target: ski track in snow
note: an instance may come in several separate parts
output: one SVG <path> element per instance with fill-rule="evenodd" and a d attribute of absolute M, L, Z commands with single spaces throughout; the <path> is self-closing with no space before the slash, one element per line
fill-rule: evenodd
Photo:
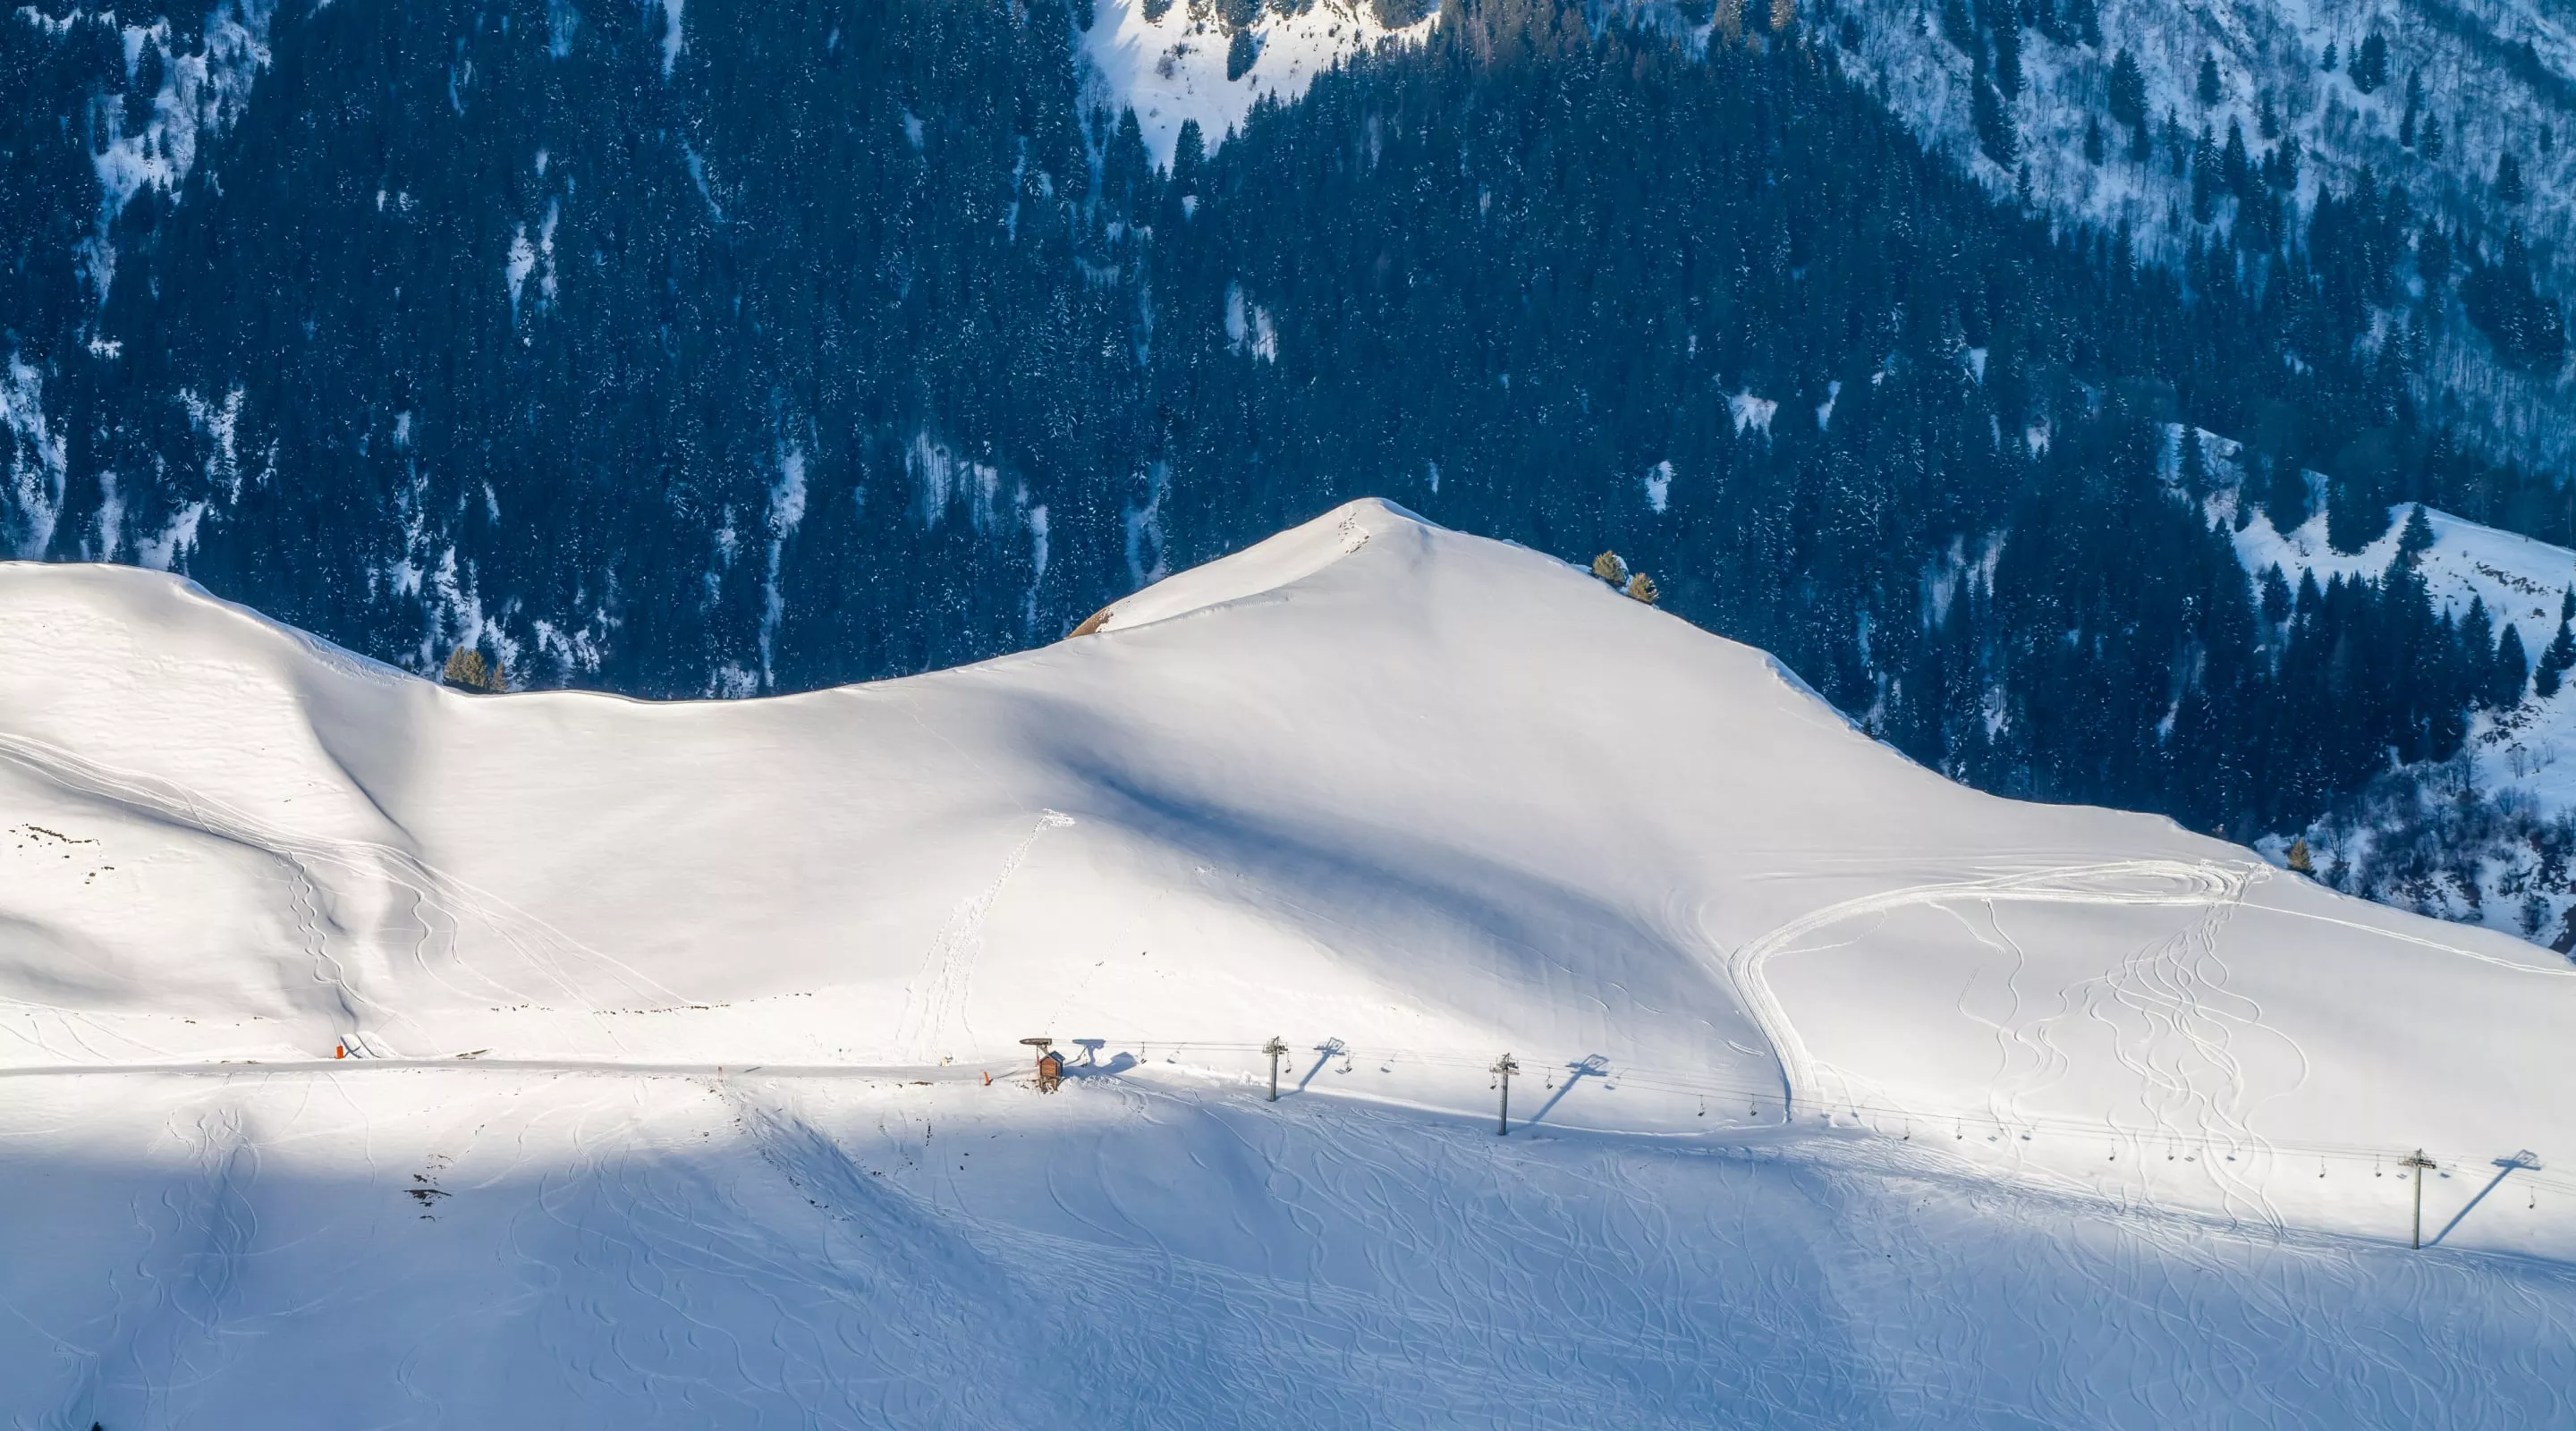
<path fill-rule="evenodd" d="M 971 1046 L 973 1034 L 965 1013 L 971 997 L 974 966 L 983 947 L 985 922 L 1003 890 L 1045 831 L 1073 826 L 1072 818 L 1050 810 L 1042 812 L 1033 828 L 1012 850 L 991 883 L 960 902 L 935 938 L 919 972 L 908 989 L 896 1046 L 918 1063 L 932 1063 L 942 1056 L 942 1039 L 953 1030 Z"/>
<path fill-rule="evenodd" d="M 1900 1116 L 1909 1139 L 1918 1117 L 1928 1133 L 1947 1120 L 1962 1141 L 1973 1124 L 1993 1130 L 1981 1139 L 2017 1154 L 2011 1144 L 2069 1132 L 2065 1111 L 2052 1114 L 2032 1108 L 2073 1066 L 2057 1035 L 2089 1023 L 2107 1031 L 2111 1057 L 2136 1080 L 2135 1105 L 2100 1110 L 2107 1161 L 2196 1163 L 2214 1188 L 2219 1216 L 2279 1228 L 2287 1221 L 2264 1184 L 2289 1149 L 2255 1132 L 2251 1116 L 2261 1103 L 2286 1096 L 2306 1082 L 2307 1057 L 2294 1040 L 2263 1023 L 2260 1005 L 2228 990 L 2219 940 L 2251 883 L 2269 876 L 2262 866 L 2145 861 L 2070 867 L 1882 892 L 1818 909 L 1736 949 L 1729 974 L 1779 1056 L 1788 1124 L 1801 1109 L 1830 1119 L 1846 1104 L 1858 1115 L 1864 1101 L 1852 1074 L 1817 1061 L 1766 977 L 1766 965 L 1819 931 L 1855 919 L 1926 905 L 1949 915 L 1978 944 L 1999 954 L 2009 1008 L 1994 1018 L 1972 1006 L 1975 982 L 1961 988 L 1956 1006 L 1964 1021 L 1991 1029 L 1997 1060 L 1982 1110 L 1878 1101 L 1873 1111 Z M 2034 1010 L 2040 994 L 2023 989 L 2028 953 L 2004 925 L 1997 906 L 2015 903 L 2150 905 L 2201 909 L 2200 917 L 2183 931 L 2139 945 L 2110 970 L 2059 989 L 2046 1013 Z M 2236 1051 L 2238 1040 L 2251 1036 L 2278 1042 L 2300 1068 L 2289 1085 L 2258 1094 Z M 2011 1160 L 2015 1174 L 2078 1192 L 2061 1170 L 2033 1165 L 2017 1155 Z"/>
<path fill-rule="evenodd" d="M 2166 860 L 2139 860 L 2053 868 L 1973 880 L 1943 882 L 1871 893 L 1811 911 L 1735 948 L 1726 958 L 1725 972 L 1743 1004 L 1771 1044 L 1780 1065 L 1783 1096 L 1790 1116 L 1825 1093 L 1819 1068 L 1766 977 L 1765 966 L 1811 934 L 1855 918 L 1912 907 L 1974 902 L 1990 906 L 1999 902 L 2122 905 L 2233 905 L 2249 881 L 2267 876 L 2262 866 L 2234 866 Z"/>
<path fill-rule="evenodd" d="M 921 1426 L 1085 1419 L 1127 1426 L 2284 1426 L 2564 1424 L 2576 1358 L 2576 1272 L 2527 1259 L 2394 1248 L 2068 1200 L 1979 1178 L 1886 1143 L 1655 1145 L 1574 1134 L 1498 1140 L 1483 1126 L 1333 1100 L 1288 1101 L 1081 1079 L 1053 1100 L 962 1083 L 849 1090 L 755 1076 L 568 1084 L 530 1073 L 504 1136 L 460 1145 L 420 1127 L 411 1103 L 283 1104 L 276 1079 L 188 1099 L 169 1119 L 184 1178 L 140 1177 L 127 1287 L 109 1329 L 32 1300 L 11 1309 L 59 1340 L 72 1376 L 27 1426 L 107 1415 L 111 1424 L 224 1424 L 286 1394 L 272 1376 L 299 1367 L 298 1405 L 433 1426 L 555 1419 L 627 1426 Z M 316 1194 L 259 1157 L 260 1141 L 312 1137 L 377 1141 L 393 1154 L 367 1184 L 326 1194 L 401 1205 L 375 1217 L 290 1218 Z M 435 1218 L 416 1217 L 398 1194 L 431 1145 L 460 1150 Z M 317 1363 L 274 1342 L 375 1330 L 388 1355 Z M 369 1298 L 327 1278 L 346 1264 L 371 1265 L 399 1291 Z"/>

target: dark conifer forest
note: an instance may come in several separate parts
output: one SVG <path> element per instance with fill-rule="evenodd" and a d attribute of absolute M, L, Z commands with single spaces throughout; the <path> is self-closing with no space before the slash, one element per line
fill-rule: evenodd
<path fill-rule="evenodd" d="M 2248 580 L 2226 531 L 2261 508 L 2286 530 L 2324 502 L 2338 548 L 2357 551 L 2415 501 L 2562 543 L 2576 536 L 2570 491 L 2421 416 L 2408 394 L 2422 295 L 2455 283 L 2508 362 L 2551 362 L 2565 332 L 2519 250 L 2456 256 L 2400 190 L 2369 177 L 2299 202 L 2295 146 L 2207 140 L 2211 229 L 2177 269 L 2139 263 L 2126 235 L 2066 227 L 1987 193 L 1918 143 L 1842 67 L 1831 10 L 1731 8 L 1703 47 L 1666 23 L 1547 0 L 1449 0 L 1430 39 L 1337 70 L 1221 144 L 1190 129 L 1158 166 L 1132 116 L 1085 103 L 1071 55 L 1083 14 L 1047 0 L 692 0 L 684 45 L 661 7 L 289 0 L 267 19 L 268 66 L 175 190 L 109 203 L 90 157 L 144 127 L 148 76 L 98 15 L 44 0 L 1 27 L 0 195 L 5 402 L 0 537 L 16 556 L 169 565 L 224 595 L 424 674 L 473 647 L 521 686 L 584 685 L 650 696 L 759 694 L 915 672 L 1048 642 L 1136 586 L 1366 494 L 1584 563 L 1606 548 L 1653 576 L 1671 613 L 1773 651 L 1858 722 L 1920 760 L 1996 792 L 2155 810 L 2240 837 L 2300 827 L 2398 761 L 2451 755 L 2475 709 L 2519 696 L 2533 653 L 2427 601 L 2408 542 L 2375 581 Z M 2112 112 L 2110 134 L 2146 147 L 2147 117 Z M 2195 426 L 2242 443 L 2228 463 L 2202 450 Z M 211 43 L 173 15 L 170 54 Z"/>

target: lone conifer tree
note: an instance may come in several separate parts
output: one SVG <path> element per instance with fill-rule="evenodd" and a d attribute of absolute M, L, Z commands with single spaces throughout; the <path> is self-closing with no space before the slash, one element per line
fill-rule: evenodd
<path fill-rule="evenodd" d="M 2571 631 L 2571 618 L 2576 618 L 2576 588 L 2570 588 L 2562 603 L 2561 619 L 2554 638 L 2544 650 L 2533 675 L 2533 690 L 2540 697 L 2545 699 L 2558 694 L 2564 673 L 2576 664 L 2576 631 Z"/>
<path fill-rule="evenodd" d="M 2382 33 L 2374 29 L 2366 37 L 2355 53 L 2348 74 L 2355 88 L 2366 96 L 2386 83 L 2389 63 L 2387 41 Z"/>
<path fill-rule="evenodd" d="M 2397 561 L 2411 570 L 2420 565 L 2421 557 L 2433 547 L 2435 540 L 2424 506 L 2419 502 L 2412 507 L 2401 532 L 2397 550 Z"/>
<path fill-rule="evenodd" d="M 2225 188 L 2241 199 L 2253 197 L 2255 173 L 2239 122 L 2231 118 L 2228 134 L 2220 156 L 2220 171 Z"/>
<path fill-rule="evenodd" d="M 2146 96 L 2142 72 L 2133 57 L 2125 49 L 2115 53 L 2108 84 L 2108 107 L 2111 118 L 2135 132 L 2143 130 L 2147 121 Z"/>
<path fill-rule="evenodd" d="M 1183 195 L 1198 193 L 1201 175 L 1205 165 L 1205 145 L 1201 128 L 1196 119 L 1184 119 L 1176 137 L 1174 156 L 1170 171 L 1174 187 Z"/>
<path fill-rule="evenodd" d="M 2492 685 L 2488 694 L 2490 704 L 2498 709 L 2509 710 L 2521 704 L 2527 686 L 2530 668 L 2525 648 L 2516 625 L 2509 621 L 2504 626 L 2494 658 Z"/>

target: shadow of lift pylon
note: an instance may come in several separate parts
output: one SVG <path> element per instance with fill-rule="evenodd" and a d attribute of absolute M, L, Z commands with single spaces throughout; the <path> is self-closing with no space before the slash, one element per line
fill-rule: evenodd
<path fill-rule="evenodd" d="M 2528 1149 L 2491 1161 L 2498 1171 L 2493 1179 L 2465 1204 L 2433 1238 L 2430 1245 L 2440 1246 L 2475 1207 L 2483 1201 L 2516 1170 L 2540 1171 L 2542 1161 Z M 2427 1246 L 2421 1234 L 2421 1182 L 2423 1170 L 2435 1165 L 2419 1151 L 2401 1166 L 2414 1166 L 2416 1173 L 2416 1248 Z"/>

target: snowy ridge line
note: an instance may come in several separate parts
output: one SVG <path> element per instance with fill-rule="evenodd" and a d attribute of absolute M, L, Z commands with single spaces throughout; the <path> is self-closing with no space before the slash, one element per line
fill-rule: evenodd
<path fill-rule="evenodd" d="M 1031 1073 L 1013 1052 L 1008 1071 L 989 1070 L 987 1062 L 940 1065 L 735 1063 L 561 1059 L 403 1058 L 0 1066 L 0 1079 L 97 1075 L 219 1077 L 424 1071 L 612 1076 L 880 1080 L 894 1084 L 975 1083 L 991 1072 L 994 1083 L 1022 1081 Z M 1954 1142 L 1964 1141 L 1967 1125 L 1996 1130 L 1985 1142 L 1999 1142 L 2008 1134 L 2086 1141 L 2117 1151 L 2166 1149 L 2171 1162 L 2186 1148 L 2205 1156 L 2226 1140 L 2120 1128 L 2110 1122 L 2052 1116 L 2004 1116 L 1838 1098 L 1814 1119 L 1837 1132 L 1861 1131 L 1938 1152 L 1937 1123 L 1954 1123 Z M 1611 1071 L 1576 1058 L 1557 1065 L 1652 1091 L 1683 1096 L 1777 1097 L 1777 1090 L 1674 1070 L 1622 1065 Z M 2415 1145 L 2263 1141 L 2248 1150 L 2248 1174 L 2291 1160 L 2393 1168 Z M 1482 1118 L 1483 1112 L 1335 1087 L 1283 1086 L 1282 1098 L 1307 1096 L 1460 1118 Z M 1412 1065 L 1485 1073 L 1491 1068 L 1484 1059 L 1401 1049 L 1347 1050 Z M 1135 1046 L 1259 1055 L 1262 1043 L 1203 1040 L 1149 1040 Z M 1672 1142 L 1697 1135 L 1566 1124 L 1548 1126 L 1548 1131 Z M 2526 1170 L 2518 1182 L 2576 1197 L 2576 1179 Z M 1798 1132 L 1794 1121 L 1747 1123 L 1729 1116 L 1726 1123 L 1738 1134 Z M 2436 1160 L 2455 1167 L 2479 1165 L 2482 1156 L 2464 1153 Z M 1249 1085 L 1260 1078 L 1255 1071 L 1230 1074 Z M 1114 1077 L 1126 1070 L 1105 1070 L 1081 1077 Z M 1542 1126 L 1523 1118 L 1514 1132 Z M 1524 1078 L 1546 1066 L 1525 1066 Z"/>
<path fill-rule="evenodd" d="M 2392 928 L 2381 928 L 2305 911 L 2265 907 L 2263 912 L 2359 930 L 2372 935 L 2419 946 L 2493 965 L 2514 972 L 2548 978 L 2576 977 L 2576 962 L 2565 968 L 2556 968 L 2519 962 L 2404 933 Z"/>

